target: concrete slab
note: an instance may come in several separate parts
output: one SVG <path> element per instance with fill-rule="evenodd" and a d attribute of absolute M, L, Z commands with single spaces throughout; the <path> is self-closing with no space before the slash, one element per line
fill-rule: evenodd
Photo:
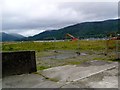
<path fill-rule="evenodd" d="M 63 88 L 79 88 L 81 87 L 71 84 L 67 84 L 67 85 L 60 87 Z"/>
<path fill-rule="evenodd" d="M 2 79 L 0 79 L 0 90 L 2 89 Z"/>
<path fill-rule="evenodd" d="M 3 78 L 2 83 L 3 81 L 2 86 L 4 88 L 28 88 L 33 87 L 33 86 L 42 82 L 43 82 L 43 77 L 39 75 L 35 74 L 24 74 L 22 75 L 16 75 Z"/>
<path fill-rule="evenodd" d="M 41 72 L 39 73 L 43 73 L 41 74 L 47 77 L 52 78 L 53 78 L 57 80 L 59 80 L 59 82 L 66 82 L 77 81 L 77 80 L 91 76 L 92 74 L 96 74 L 100 72 L 102 72 L 108 69 L 113 68 L 119 65 L 117 64 L 119 63 L 113 62 L 112 62 L 102 65 L 98 65 L 100 66 L 96 65 L 98 66 L 93 65 L 86 67 L 83 66 L 69 65 L 56 67 L 44 70 Z"/>
<path fill-rule="evenodd" d="M 65 51 L 59 50 L 56 51 L 49 51 L 53 53 L 54 52 L 54 55 L 49 56 L 45 56 L 39 59 L 45 60 L 50 59 L 54 59 L 58 60 L 56 59 L 60 60 L 64 60 L 70 58 L 71 58 L 79 56 L 83 56 L 88 55 L 85 53 L 80 53 L 80 55 L 75 51 L 73 51 L 75 50 L 71 51 L 63 50 Z"/>
<path fill-rule="evenodd" d="M 118 88 L 118 68 L 113 68 L 113 69 L 105 71 L 102 72 L 91 76 L 90 77 L 79 80 L 78 81 L 69 83 L 63 86 L 62 87 L 62 88 L 67 87 L 65 88 L 69 88 L 69 85 L 73 85 L 80 88 Z"/>
<path fill-rule="evenodd" d="M 59 83 L 51 81 L 45 80 L 47 81 L 44 81 L 32 87 L 33 88 L 59 88 L 65 84 L 66 83 Z"/>
<path fill-rule="evenodd" d="M 46 79 L 40 75 L 36 74 L 22 74 L 24 75 L 19 75 L 11 76 L 3 78 L 2 83 L 3 81 L 2 86 L 2 88 L 58 88 L 62 86 L 63 85 L 65 84 L 63 83 L 59 83 L 52 81 Z"/>
<path fill-rule="evenodd" d="M 86 66 L 82 65 L 76 66 L 78 65 L 69 65 L 56 67 L 48 69 L 41 71 L 39 71 L 35 74 L 30 74 L 16 75 L 3 78 L 2 81 L 3 82 L 2 85 L 3 88 L 117 88 L 118 86 L 118 68 L 115 67 L 118 67 L 118 63 L 116 62 L 110 62 L 108 63 L 98 61 L 98 62 L 96 60 L 93 64 L 93 60 L 92 62 L 86 62 L 90 64 L 90 65 Z M 97 63 L 99 62 L 101 64 L 99 64 Z M 92 66 L 91 64 L 92 63 Z"/>

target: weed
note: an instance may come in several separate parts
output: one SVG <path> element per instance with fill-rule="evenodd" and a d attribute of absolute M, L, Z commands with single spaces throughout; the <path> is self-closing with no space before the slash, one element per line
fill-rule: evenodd
<path fill-rule="evenodd" d="M 37 70 L 42 70 L 50 68 L 51 67 L 45 66 L 37 66 Z"/>

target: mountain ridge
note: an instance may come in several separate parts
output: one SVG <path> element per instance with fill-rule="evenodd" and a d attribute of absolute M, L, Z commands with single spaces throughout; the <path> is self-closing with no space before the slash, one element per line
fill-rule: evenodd
<path fill-rule="evenodd" d="M 80 23 L 73 25 L 69 26 L 54 30 L 45 31 L 36 35 L 29 37 L 23 39 L 26 40 L 53 40 L 54 38 L 59 40 L 60 39 L 65 39 L 65 34 L 68 33 L 69 33 L 76 37 L 83 38 L 100 38 L 107 37 L 105 36 L 109 33 L 118 32 L 118 22 L 120 19 L 109 19 L 111 20 L 98 21 L 90 22 L 86 22 Z"/>
<path fill-rule="evenodd" d="M 0 35 L 0 40 L 4 42 L 5 41 L 14 41 L 19 40 L 23 38 L 25 38 L 25 37 L 19 34 L 13 33 L 9 34 L 4 32 L 1 32 Z"/>

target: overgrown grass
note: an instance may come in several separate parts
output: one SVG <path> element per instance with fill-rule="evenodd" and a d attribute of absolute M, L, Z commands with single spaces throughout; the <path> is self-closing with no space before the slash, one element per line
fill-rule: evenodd
<path fill-rule="evenodd" d="M 113 54 L 114 49 L 115 51 L 116 42 L 114 41 L 110 41 L 109 44 L 109 51 L 113 53 L 108 53 L 110 54 L 107 56 L 104 55 L 104 54 L 106 50 L 106 46 L 107 44 L 105 40 L 90 40 L 88 41 L 84 40 L 80 40 L 75 42 L 70 41 L 58 42 L 34 42 L 30 41 L 24 42 L 8 42 L 10 43 L 6 42 L 2 43 L 2 50 L 5 51 L 13 51 L 30 50 L 35 50 L 36 52 L 37 69 L 38 70 L 42 70 L 47 69 L 51 67 L 61 66 L 66 65 L 79 65 L 84 62 L 93 60 L 97 60 L 112 61 L 120 61 L 115 59 L 115 55 Z M 52 51 L 51 53 L 51 50 L 67 50 L 72 51 L 70 50 L 84 52 L 89 55 L 84 56 L 80 56 L 71 58 L 69 58 L 62 60 L 56 59 L 58 60 L 54 59 L 50 59 L 42 60 L 41 58 L 46 56 L 50 56 L 60 54 L 60 52 L 56 53 Z M 52 79 L 50 80 L 57 81 L 56 79 Z"/>
<path fill-rule="evenodd" d="M 104 40 L 99 40 L 89 41 L 81 40 L 79 41 L 73 42 L 69 41 L 61 42 L 31 42 L 33 41 L 29 42 L 22 42 L 8 43 L 10 44 L 6 43 L 3 43 L 2 46 L 2 50 L 5 51 L 11 51 L 26 50 L 34 50 L 39 52 L 39 51 L 54 50 L 104 50 L 106 48 L 106 44 Z"/>

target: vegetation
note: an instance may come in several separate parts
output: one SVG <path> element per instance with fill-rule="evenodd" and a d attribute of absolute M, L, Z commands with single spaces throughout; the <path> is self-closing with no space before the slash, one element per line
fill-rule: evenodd
<path fill-rule="evenodd" d="M 80 65 L 82 63 L 87 62 L 85 61 L 98 60 L 111 61 L 115 61 L 115 54 L 114 56 L 113 52 L 115 49 L 115 41 L 110 41 L 109 48 L 110 54 L 107 56 L 105 56 L 106 48 L 106 41 L 104 40 L 88 40 L 90 41 L 84 40 L 81 40 L 77 41 L 72 41 L 56 42 L 31 42 L 33 41 L 25 42 L 3 42 L 2 45 L 2 50 L 5 51 L 12 51 L 29 50 L 35 50 L 36 52 L 37 69 L 37 70 L 41 70 L 46 69 L 52 67 L 60 66 L 65 65 Z M 88 54 L 86 55 L 75 56 L 68 58 L 64 59 L 48 58 L 50 56 L 56 56 L 60 54 L 64 54 L 64 51 L 73 52 L 81 51 L 79 52 L 84 53 Z M 59 50 L 63 50 L 63 53 L 59 52 Z M 58 49 L 58 52 L 57 53 L 53 51 L 57 51 Z"/>
<path fill-rule="evenodd" d="M 24 38 L 25 38 L 25 37 L 19 34 L 13 33 L 9 34 L 4 32 L 0 32 L 0 40 L 5 41 L 13 41 L 18 40 Z"/>
<path fill-rule="evenodd" d="M 39 34 L 35 35 L 31 37 L 25 38 L 22 40 L 29 40 L 27 41 L 34 40 L 51 40 L 51 39 L 53 40 L 54 38 L 58 40 L 61 40 L 67 38 L 65 37 L 67 32 L 68 33 L 69 33 L 76 37 L 83 38 L 102 38 L 106 37 L 109 33 L 119 33 L 118 30 L 118 23 L 119 19 L 115 19 L 117 20 L 110 20 L 95 22 L 88 22 L 80 23 L 66 27 L 56 30 L 51 30 L 43 32 Z"/>
<path fill-rule="evenodd" d="M 39 66 L 38 65 L 37 70 L 43 70 L 51 67 L 45 66 Z"/>
<path fill-rule="evenodd" d="M 82 40 L 78 41 L 72 41 L 56 42 L 18 42 L 4 43 L 6 42 L 2 43 L 2 50 L 5 51 L 13 51 L 28 50 L 34 50 L 38 52 L 42 51 L 51 50 L 104 50 L 106 46 L 104 45 L 106 44 L 104 40 L 95 40 L 91 41 Z"/>

